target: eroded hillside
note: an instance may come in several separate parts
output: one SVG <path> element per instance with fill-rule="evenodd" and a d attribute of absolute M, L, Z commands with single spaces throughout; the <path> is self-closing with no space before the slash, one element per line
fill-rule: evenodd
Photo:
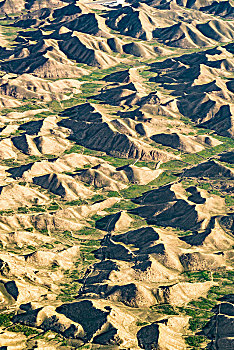
<path fill-rule="evenodd" d="M 233 257 L 234 205 L 233 192 L 234 170 L 233 138 L 234 132 L 233 98 L 234 94 L 233 58 L 234 46 L 233 1 L 199 1 L 131 1 L 121 3 L 48 0 L 5 0 L 0 2 L 0 350 L 37 349 L 53 350 L 58 349 L 180 350 L 191 349 L 228 350 L 233 348 Z"/>

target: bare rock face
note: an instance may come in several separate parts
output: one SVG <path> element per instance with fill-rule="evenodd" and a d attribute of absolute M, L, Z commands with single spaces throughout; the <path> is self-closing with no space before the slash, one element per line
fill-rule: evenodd
<path fill-rule="evenodd" d="M 51 307 L 47 307 L 34 310 L 31 309 L 20 315 L 14 317 L 13 322 L 20 322 L 20 323 L 39 327 L 46 331 L 51 330 L 61 334 L 66 338 L 71 338 L 79 340 L 84 344 L 91 340 L 93 338 L 94 343 L 105 345 L 117 345 L 121 343 L 120 339 L 115 328 L 108 320 L 112 318 L 111 313 L 111 307 L 104 310 L 95 307 L 91 301 L 85 300 L 79 302 L 64 304 L 56 308 Z"/>
<path fill-rule="evenodd" d="M 182 349 L 185 345 L 184 341 L 181 334 L 179 332 L 186 326 L 188 322 L 188 318 L 184 319 L 180 317 L 173 317 L 168 319 L 164 319 L 141 328 L 137 334 L 138 344 L 141 349 L 151 350 L 156 349 L 160 349 L 164 350 L 169 349 L 172 345 L 176 349 Z M 177 327 L 177 334 L 175 334 L 175 330 Z"/>
<path fill-rule="evenodd" d="M 190 177 L 199 177 L 204 176 L 212 178 L 218 177 L 222 177 L 229 178 L 233 179 L 234 175 L 233 170 L 229 168 L 224 166 L 216 161 L 212 160 L 207 162 L 206 162 L 199 164 L 199 165 L 185 171 L 184 175 Z"/>
<path fill-rule="evenodd" d="M 63 119 L 60 123 L 61 126 L 71 129 L 73 134 L 72 138 L 85 147 L 90 147 L 97 150 L 104 151 L 110 154 L 127 158 L 138 158 L 142 160 L 164 160 L 164 161 L 177 158 L 177 157 L 161 150 L 155 150 L 147 144 L 141 141 L 136 140 L 113 129 L 107 121 L 91 123 L 87 121 L 80 121 L 78 116 L 73 116 L 68 119 Z M 94 113 L 89 113 L 85 118 L 95 118 L 98 116 Z M 80 109 L 80 113 L 82 113 L 82 109 Z"/>
<path fill-rule="evenodd" d="M 233 164 L 233 151 L 229 151 L 231 152 L 225 152 L 220 154 L 219 158 L 220 160 L 228 163 Z"/>
<path fill-rule="evenodd" d="M 160 143 L 164 145 L 191 153 L 195 153 L 203 150 L 204 149 L 203 145 L 198 143 L 195 138 L 188 136 L 180 135 L 173 133 L 175 134 L 158 134 L 154 135 L 151 137 L 155 142 Z"/>
<path fill-rule="evenodd" d="M 185 192 L 183 188 L 180 184 L 170 184 L 151 191 L 147 192 L 140 197 L 132 200 L 133 202 L 141 204 L 141 206 L 135 209 L 131 210 L 132 213 L 137 214 L 147 219 L 151 223 L 159 224 L 163 226 L 169 224 L 174 227 L 179 227 L 186 230 L 193 229 L 195 230 L 200 228 L 205 229 L 209 223 L 211 219 L 206 213 L 208 213 L 207 208 L 213 207 L 217 214 L 222 212 L 220 210 L 224 204 L 218 197 L 206 197 L 205 191 L 203 192 L 204 198 L 196 188 L 187 188 Z M 191 193 L 189 197 L 184 193 Z"/>
<path fill-rule="evenodd" d="M 56 194 L 67 200 L 73 200 L 79 198 L 86 198 L 92 195 L 92 191 L 91 191 L 86 187 L 79 183 L 74 182 L 73 178 L 67 175 L 47 174 L 49 175 L 44 175 L 39 177 L 35 177 L 33 180 L 34 183 L 47 189 L 51 192 Z"/>
<path fill-rule="evenodd" d="M 53 7 L 66 5 L 66 1 L 55 0 L 43 1 L 42 2 L 37 0 L 29 1 L 13 1 L 7 0 L 2 2 L 0 9 L 1 9 L 1 13 L 9 13 L 9 14 L 13 13 L 17 13 L 23 10 L 28 9 L 26 10 L 32 9 L 36 10 L 44 7 L 45 6 Z"/>
<path fill-rule="evenodd" d="M 3 139 L 0 143 L 1 150 L 0 151 L 0 156 L 1 160 L 8 159 L 16 158 L 17 156 L 16 151 L 15 153 L 14 147 L 11 141 L 12 140 L 7 139 Z"/>
<path fill-rule="evenodd" d="M 153 324 L 149 326 L 147 326 L 145 327 L 140 330 L 137 335 L 138 341 L 140 348 L 145 349 L 150 349 L 157 348 L 158 346 L 159 332 L 159 328 L 158 324 Z"/>
<path fill-rule="evenodd" d="M 108 232 L 115 231 L 113 230 L 120 231 L 126 229 L 126 227 L 129 227 L 132 220 L 125 212 L 120 212 L 113 215 L 107 216 L 102 219 L 99 220 L 96 225 L 97 227 L 98 228 L 104 230 Z"/>
<path fill-rule="evenodd" d="M 158 298 L 159 299 L 163 302 L 171 304 L 171 305 L 180 306 L 187 304 L 191 299 L 195 299 L 202 295 L 204 296 L 208 291 L 212 285 L 212 283 L 210 282 L 198 283 L 189 283 L 184 282 L 168 286 L 160 286 L 157 292 Z"/>
<path fill-rule="evenodd" d="M 77 246 L 72 246 L 74 247 L 65 250 L 58 253 L 41 251 L 37 251 L 34 253 L 32 253 L 25 257 L 26 263 L 38 266 L 47 267 L 55 264 L 56 266 L 60 265 L 62 268 L 67 269 L 71 268 L 73 264 L 74 259 L 79 257 L 79 247 Z"/>
<path fill-rule="evenodd" d="M 232 232 L 234 227 L 234 218 L 233 214 L 228 215 L 224 216 L 220 219 L 220 221 L 221 225 L 225 227 L 228 231 Z"/>
<path fill-rule="evenodd" d="M 13 96 L 14 98 L 25 99 L 35 98 L 44 101 L 48 102 L 54 99 L 60 100 L 67 99 L 65 94 L 68 90 L 71 93 L 78 93 L 79 91 L 80 83 L 75 80 L 62 80 L 58 85 L 58 82 L 48 82 L 44 80 L 25 73 L 18 77 L 17 78 L 6 81 L 3 79 L 0 83 L 0 93 L 9 96 Z"/>
<path fill-rule="evenodd" d="M 74 153 L 66 154 L 58 158 L 56 158 L 52 161 L 44 160 L 32 163 L 29 163 L 25 165 L 8 169 L 8 173 L 9 172 L 13 178 L 21 178 L 30 182 L 35 177 L 45 175 L 51 173 L 60 173 L 72 171 L 76 170 L 77 168 L 81 168 L 87 166 L 95 165 L 105 162 L 100 158 L 95 157 Z"/>
<path fill-rule="evenodd" d="M 233 317 L 234 313 L 232 295 L 227 295 L 224 299 L 226 300 L 215 306 L 213 310 L 214 315 L 204 328 L 202 332 L 204 334 L 211 340 L 210 346 L 214 349 L 225 349 L 232 348 L 233 344 Z"/>
<path fill-rule="evenodd" d="M 0 197 L 1 209 L 4 210 L 21 207 L 28 205 L 32 205 L 32 204 L 37 202 L 37 204 L 42 205 L 48 203 L 48 198 L 47 196 L 32 188 L 28 188 L 24 186 L 15 184 L 11 184 L 9 185 L 0 187 Z"/>
<path fill-rule="evenodd" d="M 82 323 L 85 334 L 86 339 L 89 340 L 97 330 L 101 328 L 102 325 L 106 322 L 107 318 L 108 312 L 104 312 L 100 310 L 94 308 L 91 302 L 89 301 L 84 301 L 79 303 L 71 305 L 72 304 L 66 304 L 61 306 L 56 309 L 60 314 L 63 314 L 67 317 L 78 323 Z M 84 318 L 84 314 L 85 312 L 86 316 Z M 95 320 L 95 322 L 92 321 Z"/>
<path fill-rule="evenodd" d="M 25 301 L 35 301 L 42 300 L 44 295 L 47 293 L 47 289 L 39 286 L 36 287 L 27 283 L 22 283 L 14 281 L 9 281 L 4 283 L 4 286 L 6 298 L 5 302 L 7 305 L 7 303 L 11 304 L 15 302 L 19 305 L 20 304 Z"/>

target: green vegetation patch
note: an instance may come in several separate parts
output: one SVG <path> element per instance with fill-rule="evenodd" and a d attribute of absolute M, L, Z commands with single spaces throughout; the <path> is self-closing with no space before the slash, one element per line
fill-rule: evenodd
<path fill-rule="evenodd" d="M 16 324 L 12 326 L 7 329 L 8 331 L 13 332 L 19 332 L 24 333 L 25 336 L 36 335 L 40 334 L 40 333 L 37 329 L 33 328 L 23 325 L 19 324 L 18 324 Z"/>
<path fill-rule="evenodd" d="M 151 309 L 157 312 L 157 313 L 169 315 L 179 315 L 178 310 L 177 312 L 176 308 L 169 304 L 159 304 L 161 305 L 156 305 L 151 307 Z"/>
<path fill-rule="evenodd" d="M 114 212 L 122 210 L 129 210 L 133 209 L 137 207 L 137 205 L 129 200 L 122 200 L 116 203 L 110 208 L 106 209 L 106 211 L 111 213 Z"/>
<path fill-rule="evenodd" d="M 0 314 L 0 327 L 8 327 L 13 324 L 12 323 L 11 321 L 14 315 L 14 313 L 11 313 L 7 314 Z"/>
<path fill-rule="evenodd" d="M 187 162 L 182 161 L 178 160 L 172 160 L 170 161 L 169 161 L 165 163 L 164 163 L 159 167 L 162 169 L 168 169 L 173 171 L 177 170 L 181 170 L 185 168 L 188 165 Z"/>
<path fill-rule="evenodd" d="M 35 104 L 25 104 L 27 105 L 18 106 L 20 107 L 10 108 L 5 108 L 1 110 L 1 114 L 3 115 L 7 115 L 8 113 L 15 112 L 19 112 L 19 113 L 31 110 L 40 109 L 41 109 L 41 106 L 39 106 Z"/>
<path fill-rule="evenodd" d="M 234 206 L 234 196 L 226 195 L 225 198 L 225 202 L 227 206 Z"/>
<path fill-rule="evenodd" d="M 193 283 L 197 282 L 201 282 L 210 281 L 211 279 L 211 272 L 209 271 L 203 270 L 205 271 L 186 271 L 181 275 L 184 275 L 189 282 L 193 282 Z"/>
<path fill-rule="evenodd" d="M 100 231 L 95 228 L 91 227 L 86 227 L 76 232 L 77 234 L 82 235 L 90 235 L 94 236 L 98 234 L 99 232 Z"/>
<path fill-rule="evenodd" d="M 64 204 L 67 206 L 78 206 L 88 204 L 87 201 L 80 199 L 76 200 L 68 201 Z"/>
<path fill-rule="evenodd" d="M 156 179 L 149 183 L 151 184 L 148 185 L 153 185 L 155 187 L 159 187 L 175 181 L 177 180 L 177 177 L 173 175 L 170 171 L 166 171 L 161 174 Z"/>
<path fill-rule="evenodd" d="M 206 339 L 206 337 L 199 335 L 191 335 L 193 336 L 189 336 L 185 338 L 185 340 L 187 344 L 195 349 L 198 349 L 201 345 Z"/>
<path fill-rule="evenodd" d="M 120 190 L 120 193 L 124 198 L 129 199 L 134 198 L 141 195 L 145 192 L 151 190 L 151 186 L 147 185 L 132 185 L 127 188 L 122 190 Z"/>

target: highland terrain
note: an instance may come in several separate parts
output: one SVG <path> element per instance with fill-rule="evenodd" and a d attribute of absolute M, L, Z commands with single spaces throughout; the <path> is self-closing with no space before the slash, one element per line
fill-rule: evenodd
<path fill-rule="evenodd" d="M 220 350 L 234 350 L 234 334 L 233 327 L 234 305 L 233 283 L 234 181 L 234 73 L 234 26 L 233 0 L 148 0 L 117 3 L 113 1 L 33 0 L 0 0 L 0 350 L 44 349 L 173 350 L 199 349 Z"/>

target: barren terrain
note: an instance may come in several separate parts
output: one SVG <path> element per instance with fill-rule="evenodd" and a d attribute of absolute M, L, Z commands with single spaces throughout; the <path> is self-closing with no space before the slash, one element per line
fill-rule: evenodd
<path fill-rule="evenodd" d="M 46 349 L 171 350 L 197 349 L 228 350 L 234 349 L 233 315 L 234 301 L 233 293 L 234 171 L 234 105 L 233 44 L 234 40 L 233 1 L 197 0 L 193 1 L 163 0 L 128 1 L 121 4 L 112 1 L 34 0 L 2 0 L 0 4 L 0 350 Z"/>

